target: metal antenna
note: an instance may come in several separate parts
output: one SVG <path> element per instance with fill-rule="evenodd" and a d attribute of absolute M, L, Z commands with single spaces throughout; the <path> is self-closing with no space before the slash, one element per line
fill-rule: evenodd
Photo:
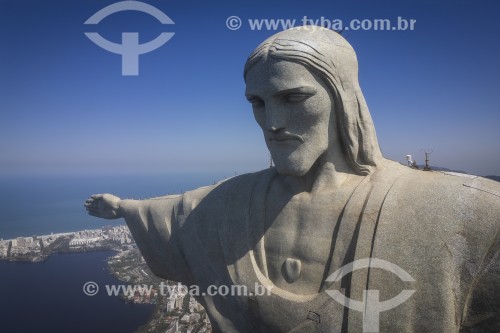
<path fill-rule="evenodd" d="M 430 156 L 433 152 L 433 149 L 428 148 L 426 149 L 422 149 L 422 150 L 425 154 L 425 167 L 422 169 L 425 171 L 431 171 L 431 169 L 429 165 L 429 154 Z"/>

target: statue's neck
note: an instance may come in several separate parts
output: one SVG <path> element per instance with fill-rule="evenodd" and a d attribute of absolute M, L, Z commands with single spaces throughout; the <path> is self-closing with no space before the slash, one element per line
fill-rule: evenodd
<path fill-rule="evenodd" d="M 304 176 L 297 177 L 291 176 L 284 176 L 283 181 L 292 193 L 300 193 L 307 192 L 312 194 L 325 191 L 334 191 L 342 187 L 343 184 L 352 180 L 358 179 L 363 176 L 357 175 L 347 163 L 344 154 L 339 150 L 327 151 L 323 156 L 322 155 Z"/>

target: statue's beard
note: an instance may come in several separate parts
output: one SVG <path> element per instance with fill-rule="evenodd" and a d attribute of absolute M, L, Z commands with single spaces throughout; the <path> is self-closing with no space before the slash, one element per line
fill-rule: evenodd
<path fill-rule="evenodd" d="M 315 147 L 312 149 L 305 144 L 302 144 L 294 149 L 289 149 L 273 147 L 271 145 L 270 149 L 271 155 L 277 171 L 280 175 L 284 175 L 298 177 L 304 176 L 308 173 L 315 163 L 324 152 L 324 151 Z"/>

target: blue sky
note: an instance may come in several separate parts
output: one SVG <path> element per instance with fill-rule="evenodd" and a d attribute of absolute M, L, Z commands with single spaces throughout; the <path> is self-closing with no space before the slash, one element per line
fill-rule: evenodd
<path fill-rule="evenodd" d="M 164 25 L 146 14 L 132 11 L 116 13 L 106 18 L 96 27 L 82 24 L 93 14 L 113 1 L 71 0 L 0 0 L 0 176 L 14 173 L 199 172 L 245 172 L 267 168 L 269 158 L 262 136 L 244 96 L 242 69 L 247 56 L 262 41 L 276 31 L 251 31 L 248 19 L 299 19 L 303 17 L 348 20 L 385 18 L 395 21 L 399 17 L 416 20 L 415 31 L 346 31 L 342 34 L 355 47 L 360 65 L 360 83 L 375 123 L 380 145 L 386 157 L 403 162 L 405 154 L 412 154 L 419 163 L 423 162 L 422 148 L 432 148 L 431 164 L 483 175 L 500 174 L 500 45 L 498 41 L 500 30 L 500 5 L 495 1 L 448 0 L 434 1 L 427 0 L 387 1 L 383 0 L 327 1 L 215 1 L 169 0 L 145 1 L 167 14 L 176 24 Z M 173 38 L 160 48 L 139 58 L 140 76 L 121 76 L 121 56 L 106 51 L 91 42 L 83 33 L 93 31 L 114 42 L 120 42 L 122 32 L 139 32 L 140 43 L 148 42 L 162 32 L 175 32 Z M 234 32 L 226 27 L 226 19 L 233 15 L 240 16 L 244 25 Z"/>

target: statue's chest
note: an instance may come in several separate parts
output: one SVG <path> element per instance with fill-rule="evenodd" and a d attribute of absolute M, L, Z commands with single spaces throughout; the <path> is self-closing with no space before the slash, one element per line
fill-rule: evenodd
<path fill-rule="evenodd" d="M 329 249 L 331 241 L 332 232 L 336 222 L 338 214 L 329 202 L 319 203 L 289 202 L 286 206 L 280 208 L 271 206 L 266 215 L 266 223 L 268 226 L 265 233 L 266 240 L 266 248 L 270 251 L 281 253 L 288 253 L 291 255 L 300 255 L 305 258 L 309 257 L 316 258 L 322 253 Z"/>
<path fill-rule="evenodd" d="M 315 292 L 321 283 L 331 250 L 333 233 L 339 216 L 339 210 L 329 197 L 316 197 L 312 200 L 300 198 L 292 200 L 281 207 L 272 204 L 268 205 L 266 217 L 268 225 L 264 235 L 265 245 L 266 261 L 270 279 L 277 285 L 283 288 L 293 290 L 299 289 L 304 292 Z"/>

